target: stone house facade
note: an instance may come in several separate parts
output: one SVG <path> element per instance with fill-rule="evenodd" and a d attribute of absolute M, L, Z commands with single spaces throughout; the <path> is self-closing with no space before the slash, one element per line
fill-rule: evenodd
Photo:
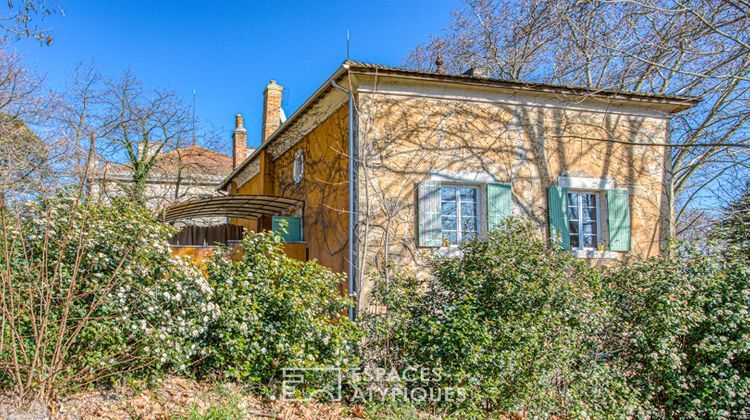
<path fill-rule="evenodd" d="M 304 258 L 314 258 L 332 270 L 349 273 L 349 290 L 359 298 L 359 308 L 366 308 L 372 285 L 369 274 L 381 272 L 391 264 L 423 276 L 428 255 L 457 253 L 461 242 L 480 236 L 510 215 L 530 219 L 543 235 L 581 258 L 595 261 L 625 260 L 631 255 L 656 256 L 671 236 L 670 117 L 694 104 L 691 98 L 665 97 L 496 80 L 476 68 L 461 75 L 425 72 L 347 61 L 283 124 L 277 123 L 282 90 L 274 81 L 266 91 L 261 145 L 233 170 L 218 187 L 231 195 L 264 195 L 290 197 L 305 203 L 278 215 L 293 221 L 294 231 L 287 239 L 304 247 Z M 275 217 L 264 216 L 257 219 L 232 221 L 254 230 L 275 229 Z"/>

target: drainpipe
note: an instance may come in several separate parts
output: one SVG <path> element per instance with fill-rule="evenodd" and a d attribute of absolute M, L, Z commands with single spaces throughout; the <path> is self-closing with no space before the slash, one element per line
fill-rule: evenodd
<path fill-rule="evenodd" d="M 349 292 L 350 296 L 354 297 L 355 287 L 354 289 L 356 271 L 354 257 L 354 247 L 355 239 L 354 234 L 355 212 L 354 210 L 355 206 L 355 189 L 354 184 L 355 174 L 354 155 L 355 157 L 354 132 L 354 118 L 353 93 L 336 83 L 336 80 L 331 80 L 331 85 L 335 88 L 347 94 L 348 98 L 349 126 L 349 186 L 349 251 L 348 251 L 349 265 L 348 271 L 349 277 Z M 355 307 L 353 305 L 349 311 L 350 320 L 355 321 Z M 350 64 L 344 63 L 344 68 L 348 69 Z"/>

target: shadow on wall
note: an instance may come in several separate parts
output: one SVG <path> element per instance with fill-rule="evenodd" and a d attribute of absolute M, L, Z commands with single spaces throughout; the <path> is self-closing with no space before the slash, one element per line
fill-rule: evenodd
<path fill-rule="evenodd" d="M 416 218 L 416 185 L 436 173 L 488 174 L 495 182 L 512 184 L 513 214 L 528 218 L 538 225 L 540 234 L 548 237 L 547 188 L 556 185 L 559 176 L 570 176 L 613 179 L 617 188 L 629 189 L 632 220 L 633 252 L 645 255 L 656 255 L 669 237 L 669 201 L 663 192 L 663 175 L 669 173 L 669 158 L 663 147 L 626 145 L 602 140 L 613 139 L 626 142 L 664 142 L 667 121 L 622 114 L 564 109 L 454 101 L 420 98 L 397 98 L 380 95 L 366 95 L 360 98 L 361 115 L 359 175 L 360 187 L 363 191 L 359 208 L 360 255 L 364 255 L 362 271 L 384 270 L 388 261 L 417 270 L 423 269 L 426 261 L 417 245 Z"/>

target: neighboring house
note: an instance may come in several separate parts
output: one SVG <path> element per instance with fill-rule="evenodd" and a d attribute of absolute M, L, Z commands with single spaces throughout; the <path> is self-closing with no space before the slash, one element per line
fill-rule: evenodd
<path fill-rule="evenodd" d="M 226 176 L 232 171 L 234 158 L 194 144 L 187 147 L 174 149 L 158 154 L 154 165 L 150 170 L 146 183 L 146 204 L 151 208 L 161 209 L 175 202 L 218 195 L 216 188 Z M 97 169 L 91 183 L 91 192 L 96 196 L 106 198 L 121 194 L 133 185 L 132 167 L 128 164 L 114 164 L 108 163 Z M 247 155 L 246 150 L 239 158 L 244 159 Z M 142 153 L 141 147 L 138 153 Z"/>
<path fill-rule="evenodd" d="M 366 307 L 371 289 L 367 274 L 383 270 L 388 262 L 423 274 L 428 255 L 435 253 L 453 253 L 460 242 L 479 236 L 511 214 L 531 220 L 547 238 L 553 237 L 577 256 L 594 260 L 626 259 L 628 254 L 657 256 L 670 237 L 670 158 L 665 144 L 670 142 L 670 117 L 696 103 L 691 99 L 505 81 L 487 77 L 487 70 L 473 69 L 461 75 L 413 71 L 347 60 L 280 126 L 281 87 L 272 82 L 266 87 L 261 144 L 218 187 L 231 196 L 262 195 L 298 203 L 272 213 L 266 209 L 258 218 L 231 220 L 254 230 L 277 229 L 283 217 L 289 224 L 286 240 L 306 249 L 300 258 L 313 258 L 336 271 L 349 273 L 349 288 L 358 295 L 360 308 Z"/>

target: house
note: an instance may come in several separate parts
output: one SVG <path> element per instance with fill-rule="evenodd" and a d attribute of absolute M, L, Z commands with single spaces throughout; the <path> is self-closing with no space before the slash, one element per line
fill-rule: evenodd
<path fill-rule="evenodd" d="M 416 71 L 346 60 L 282 125 L 279 116 L 283 89 L 273 81 L 265 89 L 261 144 L 218 185 L 228 196 L 222 204 L 233 222 L 253 230 L 279 229 L 282 219 L 288 223 L 285 239 L 299 258 L 313 258 L 335 271 L 349 273 L 349 290 L 357 295 L 359 308 L 366 308 L 372 286 L 366 274 L 383 270 L 389 262 L 421 274 L 431 253 L 451 254 L 462 241 L 481 235 L 509 215 L 529 218 L 544 235 L 579 257 L 594 261 L 624 260 L 630 255 L 656 256 L 667 244 L 671 230 L 670 161 L 669 156 L 670 118 L 697 102 L 692 98 L 659 96 L 492 79 L 484 69 L 476 68 L 461 74 Z M 233 198 L 247 204 L 226 207 Z"/>
<path fill-rule="evenodd" d="M 246 147 L 233 150 L 232 157 L 198 145 L 194 143 L 190 146 L 173 148 L 167 151 L 159 152 L 147 176 L 145 190 L 145 202 L 147 207 L 160 210 L 174 203 L 218 196 L 217 187 L 232 169 L 253 150 Z M 188 223 L 178 223 L 179 231 L 169 239 L 172 247 L 185 247 L 206 246 L 241 239 L 242 227 L 226 225 L 226 217 L 210 216 L 192 220 Z M 125 193 L 134 185 L 132 164 L 115 164 L 108 162 L 96 169 L 89 184 L 92 196 L 106 200 Z M 142 155 L 149 150 L 163 150 L 163 144 L 150 144 L 147 148 L 141 143 L 138 148 L 138 154 Z M 181 251 L 190 253 L 190 249 Z"/>
<path fill-rule="evenodd" d="M 154 165 L 150 170 L 146 182 L 146 203 L 148 207 L 160 209 L 178 201 L 217 195 L 216 188 L 233 168 L 233 157 L 193 144 L 186 147 L 181 147 L 158 153 Z M 92 193 L 101 198 L 107 198 L 121 194 L 133 185 L 133 170 L 131 164 L 116 164 L 107 162 L 94 172 L 91 183 Z M 143 155 L 145 147 L 139 143 L 138 153 Z M 148 148 L 161 149 L 162 145 L 151 144 Z"/>

